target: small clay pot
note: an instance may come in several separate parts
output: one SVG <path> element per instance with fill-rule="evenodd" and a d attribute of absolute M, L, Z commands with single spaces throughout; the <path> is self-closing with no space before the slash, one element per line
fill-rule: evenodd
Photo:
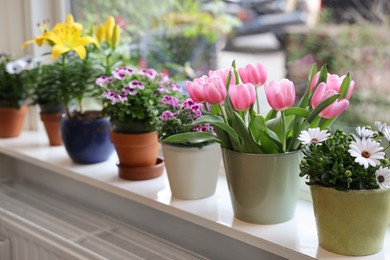
<path fill-rule="evenodd" d="M 0 107 L 0 138 L 9 138 L 18 137 L 21 133 L 23 126 L 27 109 L 27 105 L 24 105 L 18 109 L 10 107 Z"/>
<path fill-rule="evenodd" d="M 46 113 L 40 112 L 40 117 L 44 125 L 49 141 L 50 146 L 61 146 L 62 144 L 61 134 L 60 129 L 61 117 L 62 119 L 63 114 L 59 113 Z"/>

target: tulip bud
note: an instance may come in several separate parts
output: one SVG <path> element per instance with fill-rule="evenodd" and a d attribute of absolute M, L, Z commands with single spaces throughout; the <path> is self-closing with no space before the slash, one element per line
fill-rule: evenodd
<path fill-rule="evenodd" d="M 256 99 L 256 93 L 254 85 L 250 83 L 245 84 L 241 83 L 242 84 L 235 85 L 231 85 L 229 89 L 229 94 L 232 105 L 235 110 L 240 111 L 246 111 L 252 106 Z"/>
<path fill-rule="evenodd" d="M 266 95 L 267 100 L 271 107 L 276 110 L 283 110 L 290 107 L 294 104 L 295 100 L 295 89 L 294 85 L 292 81 L 286 79 L 282 79 L 280 82 L 272 81 L 265 85 L 264 87 Z"/>
<path fill-rule="evenodd" d="M 111 40 L 111 45 L 113 49 L 116 49 L 119 44 L 120 40 L 120 27 L 117 25 L 115 25 L 113 32 L 113 34 Z"/>
<path fill-rule="evenodd" d="M 111 16 L 110 16 L 106 19 L 105 28 L 105 36 L 107 41 L 110 41 L 111 37 L 112 39 L 113 32 L 115 25 L 115 21 L 113 17 Z"/>
<path fill-rule="evenodd" d="M 97 28 L 96 34 L 97 40 L 100 42 L 98 43 L 103 43 L 101 42 L 105 41 L 105 26 L 102 24 L 100 24 Z"/>
<path fill-rule="evenodd" d="M 249 63 L 246 67 L 238 69 L 238 73 L 243 83 L 251 83 L 255 85 L 255 86 L 259 86 L 265 83 L 267 79 L 267 69 L 264 64 L 258 63 L 254 65 Z"/>

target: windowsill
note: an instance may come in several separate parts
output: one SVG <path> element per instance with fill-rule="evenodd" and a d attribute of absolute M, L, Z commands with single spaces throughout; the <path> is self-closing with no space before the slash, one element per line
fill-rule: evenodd
<path fill-rule="evenodd" d="M 288 259 L 347 259 L 348 257 L 333 254 L 319 247 L 317 237 L 314 217 L 311 202 L 300 200 L 297 207 L 295 218 L 285 223 L 273 225 L 257 225 L 244 222 L 234 218 L 225 177 L 221 175 L 218 182 L 216 193 L 211 197 L 199 200 L 180 200 L 171 196 L 169 185 L 165 171 L 162 176 L 155 179 L 144 181 L 126 181 L 118 178 L 116 165 L 117 159 L 115 153 L 107 162 L 91 165 L 80 165 L 72 163 L 63 146 L 57 147 L 50 147 L 47 143 L 47 138 L 44 133 L 30 132 L 24 132 L 20 137 L 11 139 L 0 139 L 0 153 L 25 161 L 89 185 L 137 202 L 149 207 L 186 220 L 227 236 Z M 377 254 L 360 258 L 358 259 L 390 259 L 390 228 L 388 228 L 383 250 Z"/>

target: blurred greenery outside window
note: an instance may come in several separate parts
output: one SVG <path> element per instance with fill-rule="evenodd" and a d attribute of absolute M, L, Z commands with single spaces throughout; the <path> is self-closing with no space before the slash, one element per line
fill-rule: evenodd
<path fill-rule="evenodd" d="M 390 80 L 390 11 L 390 3 L 381 0 L 372 2 L 369 14 L 365 13 L 366 18 L 352 10 L 343 10 L 349 22 L 345 23 L 335 23 L 332 19 L 332 11 L 327 9 L 322 11 L 321 22 L 314 28 L 308 32 L 302 33 L 292 33 L 287 36 L 286 55 L 287 76 L 297 83 L 298 89 L 303 88 L 307 80 L 305 73 L 315 61 L 319 67 L 326 62 L 329 72 L 341 75 L 350 72 L 355 83 L 355 90 L 351 98 L 348 110 L 335 122 L 344 128 L 349 126 L 366 125 L 374 126 L 374 122 L 379 120 L 390 124 L 390 88 L 388 84 Z M 372 18 L 367 21 L 367 17 Z"/>
<path fill-rule="evenodd" d="M 165 70 L 178 80 L 182 80 L 205 74 L 211 69 L 215 69 L 217 64 L 217 51 L 224 38 L 239 22 L 233 17 L 223 13 L 223 2 L 219 0 L 210 1 L 206 4 L 202 4 L 202 1 L 184 0 L 135 0 L 131 1 L 123 0 L 108 1 L 104 0 L 72 0 L 71 5 L 73 14 L 76 20 L 84 24 L 86 29 L 99 23 L 104 23 L 107 16 L 113 16 L 121 28 L 121 52 L 126 65 L 149 67 L 160 71 Z"/>

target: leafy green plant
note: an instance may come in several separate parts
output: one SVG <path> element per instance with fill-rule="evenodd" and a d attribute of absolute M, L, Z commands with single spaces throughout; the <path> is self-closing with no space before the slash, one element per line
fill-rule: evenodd
<path fill-rule="evenodd" d="M 38 65 L 33 59 L 28 57 L 13 61 L 8 55 L 4 54 L 0 54 L 0 107 L 10 107 L 19 108 L 25 103 L 30 94 L 30 89 L 34 84 L 37 73 L 37 69 Z"/>
<path fill-rule="evenodd" d="M 347 133 L 340 129 L 336 130 L 334 134 L 330 135 L 326 130 L 310 129 L 301 133 L 300 139 L 307 147 L 303 149 L 304 157 L 300 164 L 300 176 L 307 178 L 307 185 L 319 185 L 327 187 L 334 187 L 341 190 L 346 190 L 350 189 L 355 190 L 385 188 L 390 188 L 390 175 L 389 162 L 384 151 L 389 147 L 389 127 L 386 125 L 379 124 L 380 131 L 372 131 L 370 127 L 357 127 L 357 134 Z M 385 148 L 381 146 L 381 138 L 384 134 L 388 144 Z"/>
<path fill-rule="evenodd" d="M 110 76 L 103 75 L 96 80 L 97 85 L 100 85 L 103 98 L 103 113 L 110 117 L 110 121 L 113 127 L 114 131 L 121 133 L 133 133 L 140 132 L 155 131 L 159 124 L 159 114 L 162 108 L 160 104 L 163 95 L 173 94 L 181 89 L 181 87 L 170 81 L 167 75 L 161 73 L 157 73 L 154 69 L 142 69 L 138 70 L 128 67 L 121 66 L 113 70 Z"/>

